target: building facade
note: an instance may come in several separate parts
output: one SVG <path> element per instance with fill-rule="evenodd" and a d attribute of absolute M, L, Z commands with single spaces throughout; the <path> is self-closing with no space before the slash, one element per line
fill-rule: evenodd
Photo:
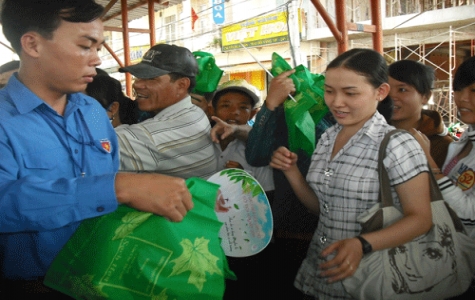
<path fill-rule="evenodd" d="M 312 73 L 320 73 L 324 71 L 328 62 L 338 55 L 337 44 L 333 35 L 314 5 L 314 0 L 185 0 L 175 5 L 160 9 L 155 13 L 156 43 L 169 43 L 184 46 L 193 51 L 205 51 L 213 54 L 218 64 L 225 72 L 222 81 L 237 78 L 244 78 L 260 89 L 265 98 L 269 76 L 264 69 L 270 68 L 272 53 L 275 52 L 288 61 L 292 67 L 303 63 Z M 450 84 L 455 68 L 466 58 L 474 55 L 475 33 L 475 0 L 380 0 L 384 54 L 389 64 L 393 61 L 407 58 L 421 61 L 436 68 L 437 83 L 431 108 L 441 111 L 448 124 L 456 122 L 455 108 L 451 103 L 451 89 Z M 356 24 L 358 28 L 371 24 L 371 0 L 346 0 L 345 5 L 346 21 Z M 372 35 L 361 31 L 348 31 L 349 48 L 372 48 Z M 149 38 L 147 34 L 133 33 L 130 40 L 132 59 L 138 59 L 143 51 L 149 48 Z M 336 16 L 334 0 L 320 0 L 330 17 L 335 23 Z M 144 18 L 129 23 L 131 27 L 148 28 L 148 21 Z M 110 70 L 117 68 L 112 60 L 106 58 L 103 65 Z M 119 33 L 111 33 L 110 42 L 120 39 Z M 113 48 L 120 57 L 121 49 Z"/>

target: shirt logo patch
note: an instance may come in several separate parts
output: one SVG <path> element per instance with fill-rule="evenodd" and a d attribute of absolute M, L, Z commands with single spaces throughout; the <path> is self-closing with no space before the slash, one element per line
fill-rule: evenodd
<path fill-rule="evenodd" d="M 109 153 L 111 152 L 111 144 L 109 140 L 105 139 L 100 141 L 101 143 L 102 148 Z"/>
<path fill-rule="evenodd" d="M 463 190 L 464 191 L 470 189 L 474 184 L 475 180 L 475 175 L 473 171 L 473 170 L 470 169 L 465 171 L 458 177 L 457 182 L 457 186 Z"/>

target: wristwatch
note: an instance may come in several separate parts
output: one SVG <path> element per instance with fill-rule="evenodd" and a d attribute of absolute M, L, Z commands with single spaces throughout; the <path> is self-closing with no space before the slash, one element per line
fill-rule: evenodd
<path fill-rule="evenodd" d="M 365 239 L 361 236 L 356 236 L 356 238 L 360 241 L 362 245 L 362 249 L 363 255 L 365 255 L 372 252 L 372 245 Z"/>

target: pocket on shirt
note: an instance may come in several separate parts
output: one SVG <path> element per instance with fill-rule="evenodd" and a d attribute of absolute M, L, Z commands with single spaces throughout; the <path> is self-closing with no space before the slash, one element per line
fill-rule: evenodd
<path fill-rule="evenodd" d="M 51 149 L 43 149 L 21 154 L 25 168 L 30 169 L 40 169 L 49 170 L 54 168 L 61 162 L 61 158 L 65 156 L 64 149 L 60 148 L 55 148 Z"/>

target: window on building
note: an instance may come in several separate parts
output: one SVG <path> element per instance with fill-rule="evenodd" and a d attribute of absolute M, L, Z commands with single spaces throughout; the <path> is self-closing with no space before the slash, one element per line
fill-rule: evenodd
<path fill-rule="evenodd" d="M 176 16 L 174 15 L 170 16 L 165 17 L 166 42 L 169 43 L 175 40 L 176 38 Z"/>

